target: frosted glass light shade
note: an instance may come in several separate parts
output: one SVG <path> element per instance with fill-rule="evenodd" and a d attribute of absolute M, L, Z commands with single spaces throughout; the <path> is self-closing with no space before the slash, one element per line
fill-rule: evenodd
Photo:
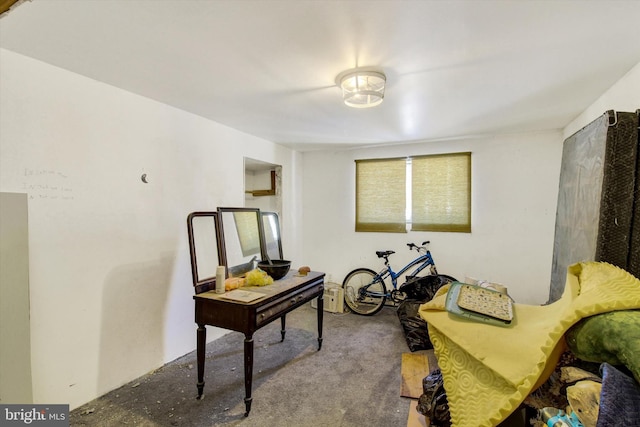
<path fill-rule="evenodd" d="M 378 105 L 383 101 L 384 97 L 386 78 L 384 74 L 376 71 L 360 71 L 356 70 L 348 73 L 340 77 L 340 86 L 342 90 L 344 103 L 348 106 L 358 108 L 366 108 Z"/>

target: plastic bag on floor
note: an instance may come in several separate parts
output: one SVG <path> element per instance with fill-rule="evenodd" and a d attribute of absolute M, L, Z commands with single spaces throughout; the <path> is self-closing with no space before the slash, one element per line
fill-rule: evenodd
<path fill-rule="evenodd" d="M 398 307 L 397 312 L 405 337 L 407 344 L 411 352 L 429 349 L 434 348 L 428 336 L 427 323 L 420 316 L 418 312 L 420 305 L 424 302 L 413 300 L 404 300 Z"/>
<path fill-rule="evenodd" d="M 455 280 L 452 277 L 443 275 L 432 275 L 421 277 L 415 277 L 409 280 L 398 289 L 405 294 L 407 298 L 398 306 L 397 313 L 404 332 L 406 341 L 411 352 L 422 350 L 434 348 L 428 336 L 427 324 L 421 317 L 418 312 L 420 305 L 431 300 L 440 287 Z"/>
<path fill-rule="evenodd" d="M 410 299 L 425 302 L 430 301 L 434 296 L 439 288 L 446 284 L 456 280 L 452 277 L 444 275 L 427 275 L 429 276 L 415 277 L 411 278 L 399 287 L 399 291 L 404 293 L 408 299 Z"/>
<path fill-rule="evenodd" d="M 451 421 L 448 403 L 446 393 L 444 387 L 443 377 L 440 369 L 436 369 L 423 379 L 423 394 L 419 397 L 417 408 L 418 412 L 428 417 L 431 425 L 441 427 L 451 427 Z"/>

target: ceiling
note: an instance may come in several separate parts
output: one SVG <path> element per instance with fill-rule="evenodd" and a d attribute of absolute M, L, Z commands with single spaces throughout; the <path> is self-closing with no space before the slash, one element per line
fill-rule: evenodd
<path fill-rule="evenodd" d="M 0 43 L 1 47 L 173 106 L 239 130 L 301 151 L 424 141 L 439 141 L 471 136 L 562 129 L 640 61 L 640 1 L 491 1 L 456 1 L 158 0 L 34 0 L 18 3 L 0 18 Z M 356 109 L 344 106 L 335 79 L 340 72 L 358 66 L 372 66 L 384 71 L 388 81 L 384 102 L 376 108 Z"/>

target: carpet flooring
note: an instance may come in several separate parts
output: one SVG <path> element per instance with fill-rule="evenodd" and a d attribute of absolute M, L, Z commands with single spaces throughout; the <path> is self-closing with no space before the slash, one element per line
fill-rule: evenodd
<path fill-rule="evenodd" d="M 410 408 L 410 399 L 400 396 L 402 354 L 409 351 L 394 307 L 386 307 L 378 314 L 368 317 L 348 313 L 340 314 L 324 313 L 323 347 L 317 351 L 316 310 L 307 304 L 287 315 L 287 332 L 285 342 L 280 342 L 280 322 L 276 321 L 254 333 L 253 403 L 250 415 L 244 418 L 243 334 L 232 332 L 208 344 L 206 354 L 204 398 L 197 401 L 196 379 L 197 375 L 195 350 L 170 363 L 72 411 L 70 415 L 70 426 L 106 426 L 125 425 L 148 426 L 234 426 L 269 427 L 406 426 Z"/>

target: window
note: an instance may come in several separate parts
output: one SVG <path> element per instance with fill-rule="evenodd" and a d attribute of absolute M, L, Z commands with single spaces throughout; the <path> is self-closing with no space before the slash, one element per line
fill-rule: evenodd
<path fill-rule="evenodd" d="M 356 231 L 398 232 L 423 231 L 471 232 L 471 152 L 449 154 L 417 156 L 408 158 L 356 160 Z"/>
<path fill-rule="evenodd" d="M 406 158 L 396 159 L 362 160 L 356 162 L 356 231 L 406 232 Z"/>

